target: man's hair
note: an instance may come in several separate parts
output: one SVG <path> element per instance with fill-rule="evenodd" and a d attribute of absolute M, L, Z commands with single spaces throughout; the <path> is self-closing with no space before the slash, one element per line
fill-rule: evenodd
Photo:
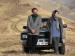
<path fill-rule="evenodd" d="M 36 8 L 32 8 L 32 12 L 35 10 L 39 11 L 38 10 L 37 8 Z"/>

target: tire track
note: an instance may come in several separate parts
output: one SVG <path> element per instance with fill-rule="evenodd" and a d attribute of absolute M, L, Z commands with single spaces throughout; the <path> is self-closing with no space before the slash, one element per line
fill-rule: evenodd
<path fill-rule="evenodd" d="M 14 24 L 13 22 L 11 26 L 10 26 L 12 30 L 16 32 L 20 32 L 16 26 L 17 25 L 14 21 Z"/>
<path fill-rule="evenodd" d="M 23 19 L 20 20 L 16 22 L 13 22 L 11 26 L 10 26 L 13 31 L 17 32 L 21 32 L 21 30 L 17 27 L 19 23 L 23 22 L 25 20 Z M 21 27 L 21 26 L 20 25 L 20 27 Z"/>

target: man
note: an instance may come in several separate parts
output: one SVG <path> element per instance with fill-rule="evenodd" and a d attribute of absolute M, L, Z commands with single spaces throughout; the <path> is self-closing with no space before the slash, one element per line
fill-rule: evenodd
<path fill-rule="evenodd" d="M 28 18 L 27 27 L 28 25 L 28 30 L 29 30 L 31 34 L 38 35 L 39 35 L 40 28 L 41 24 L 41 18 L 38 14 L 38 9 L 37 8 L 33 8 L 32 11 L 32 16 L 31 14 Z"/>
<path fill-rule="evenodd" d="M 59 14 L 58 10 L 54 10 L 51 17 L 50 18 L 49 23 L 48 21 L 49 29 L 50 33 L 51 31 L 50 38 L 50 44 L 54 44 L 54 51 L 57 55 L 59 53 L 58 50 L 59 52 L 59 48 L 58 44 L 59 46 L 60 37 L 63 38 L 63 24 L 62 19 L 57 16 L 57 14 Z"/>
<path fill-rule="evenodd" d="M 30 43 L 29 43 L 29 45 L 33 45 L 34 46 L 36 44 L 37 41 L 37 37 L 39 35 L 39 32 L 40 32 L 40 27 L 41 27 L 41 17 L 38 15 L 38 9 L 37 8 L 34 8 L 32 9 L 32 14 L 28 17 L 27 26 L 28 27 L 28 31 L 30 35 L 33 35 L 33 36 L 30 37 L 30 38 L 28 39 Z M 32 47 L 34 50 L 33 51 L 35 50 L 35 47 Z M 35 36 L 34 35 L 35 35 Z"/>

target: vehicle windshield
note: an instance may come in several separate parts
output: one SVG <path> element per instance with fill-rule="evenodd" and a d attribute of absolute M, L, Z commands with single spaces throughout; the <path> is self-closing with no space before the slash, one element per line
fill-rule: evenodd
<path fill-rule="evenodd" d="M 47 31 L 48 27 L 47 28 L 47 23 L 49 19 L 47 18 L 42 18 L 42 26 L 41 30 L 46 31 Z"/>

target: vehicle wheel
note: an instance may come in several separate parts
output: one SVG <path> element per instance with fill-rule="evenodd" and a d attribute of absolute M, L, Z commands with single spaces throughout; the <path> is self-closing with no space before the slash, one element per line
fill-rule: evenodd
<path fill-rule="evenodd" d="M 31 47 L 29 52 L 32 53 L 36 52 L 36 48 L 32 46 L 33 47 Z"/>
<path fill-rule="evenodd" d="M 22 45 L 23 51 L 27 53 L 29 53 L 30 49 L 29 51 L 29 47 L 24 47 L 26 46 Z"/>
<path fill-rule="evenodd" d="M 65 54 L 65 44 L 62 44 L 59 48 L 59 53 L 63 55 Z"/>
<path fill-rule="evenodd" d="M 23 51 L 27 53 L 31 53 L 35 52 L 34 48 L 30 47 L 25 47 L 23 44 Z"/>

